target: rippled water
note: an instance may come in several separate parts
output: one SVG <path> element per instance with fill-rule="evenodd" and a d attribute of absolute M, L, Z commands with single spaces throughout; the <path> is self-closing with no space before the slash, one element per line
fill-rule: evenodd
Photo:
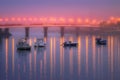
<path fill-rule="evenodd" d="M 65 31 L 63 38 L 62 36 L 61 38 L 60 33 L 59 29 L 49 29 L 48 32 L 48 37 L 44 38 L 42 28 L 34 28 L 30 29 L 30 34 L 29 43 L 32 47 L 32 51 L 17 51 L 16 48 L 16 44 L 19 39 L 24 37 L 24 28 L 17 28 L 13 29 L 13 28 L 9 31 L 14 35 L 8 38 L 1 38 L 0 41 L 0 80 L 120 80 L 120 35 L 118 34 L 111 35 L 107 34 L 81 34 L 80 32 L 78 36 L 74 33 Z M 46 41 L 47 45 L 46 48 L 44 48 L 34 49 L 33 45 L 36 38 L 42 38 Z M 78 47 L 64 48 L 62 45 L 63 42 L 69 40 L 74 41 L 79 43 Z M 100 36 L 105 39 L 107 39 L 108 43 L 106 46 L 99 46 L 95 44 L 95 38 Z"/>

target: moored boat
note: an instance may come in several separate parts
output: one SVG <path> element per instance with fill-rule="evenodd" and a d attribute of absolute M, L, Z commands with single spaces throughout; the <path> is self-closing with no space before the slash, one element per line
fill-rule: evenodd
<path fill-rule="evenodd" d="M 76 42 L 67 41 L 63 43 L 63 46 L 66 47 L 77 47 L 78 43 Z"/>
<path fill-rule="evenodd" d="M 102 39 L 100 38 L 96 38 L 96 44 L 99 45 L 106 45 L 107 44 L 107 40 Z"/>
<path fill-rule="evenodd" d="M 37 39 L 37 40 L 34 45 L 34 47 L 45 47 L 46 45 L 46 44 L 43 39 Z"/>
<path fill-rule="evenodd" d="M 17 46 L 17 50 L 31 50 L 31 46 L 28 44 L 26 39 L 22 39 L 18 41 Z"/>

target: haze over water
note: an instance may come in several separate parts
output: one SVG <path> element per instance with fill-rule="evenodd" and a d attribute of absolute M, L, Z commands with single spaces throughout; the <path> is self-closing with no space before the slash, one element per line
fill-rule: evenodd
<path fill-rule="evenodd" d="M 58 28 L 52 27 L 54 28 L 48 28 L 48 35 L 46 39 L 45 39 L 47 44 L 45 48 L 34 49 L 33 44 L 34 46 L 34 41 L 38 38 L 44 38 L 43 28 L 30 28 L 29 44 L 33 47 L 31 51 L 17 51 L 16 45 L 19 39 L 24 38 L 25 36 L 25 32 L 24 28 L 10 28 L 10 32 L 12 36 L 8 38 L 0 38 L 0 80 L 119 80 L 120 78 L 120 36 L 119 34 L 115 34 L 99 33 L 100 34 L 92 33 L 93 34 L 79 32 L 77 36 L 74 28 L 70 29 L 65 29 L 65 32 L 63 37 L 61 37 L 60 29 Z M 70 40 L 79 43 L 78 47 L 72 47 L 64 48 L 62 45 L 63 42 Z M 100 46 L 96 45 L 95 40 L 96 37 L 101 37 L 107 40 L 107 45 L 105 46 Z"/>

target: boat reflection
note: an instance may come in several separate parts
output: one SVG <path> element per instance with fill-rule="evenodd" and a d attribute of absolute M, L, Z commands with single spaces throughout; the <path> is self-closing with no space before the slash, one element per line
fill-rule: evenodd
<path fill-rule="evenodd" d="M 25 51 L 17 50 L 18 55 L 21 56 L 26 56 L 30 54 L 30 51 Z"/>

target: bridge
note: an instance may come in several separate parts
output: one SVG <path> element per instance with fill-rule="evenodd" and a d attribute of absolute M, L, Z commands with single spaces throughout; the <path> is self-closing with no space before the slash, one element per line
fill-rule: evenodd
<path fill-rule="evenodd" d="M 48 28 L 55 27 L 61 28 L 60 29 L 61 37 L 64 36 L 65 28 L 75 28 L 75 31 L 77 35 L 80 28 L 84 28 L 87 27 L 89 29 L 94 29 L 99 27 L 96 25 L 92 26 L 94 25 L 86 25 L 72 24 L 0 24 L 0 34 L 3 30 L 4 33 L 10 33 L 9 30 L 9 28 L 24 28 L 25 30 L 25 37 L 29 37 L 30 29 L 31 28 L 39 27 L 43 28 L 44 37 L 47 37 L 48 33 Z"/>
<path fill-rule="evenodd" d="M 10 28 L 24 28 L 25 30 L 25 37 L 29 38 L 27 37 L 29 37 L 30 29 L 31 28 L 35 28 L 35 27 L 39 28 L 37 27 L 43 28 L 43 31 L 44 37 L 47 37 L 48 33 L 48 29 L 52 27 L 56 27 L 61 29 L 60 30 L 61 37 L 64 36 L 65 28 L 74 28 L 77 36 L 80 30 L 83 31 L 81 30 L 85 31 L 83 30 L 94 31 L 98 31 L 98 33 L 101 29 L 102 28 L 98 25 L 89 25 L 91 24 L 86 25 L 74 24 L 42 24 L 36 23 L 34 24 L 0 24 L 0 36 L 2 32 L 6 34 L 6 33 L 9 34 L 10 34 L 9 29 Z"/>

